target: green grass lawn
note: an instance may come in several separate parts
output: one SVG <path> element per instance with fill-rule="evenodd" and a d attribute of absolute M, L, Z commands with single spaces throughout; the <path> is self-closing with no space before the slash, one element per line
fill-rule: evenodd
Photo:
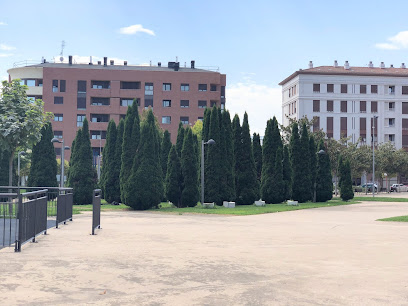
<path fill-rule="evenodd" d="M 268 204 L 264 207 L 258 207 L 254 205 L 240 205 L 233 208 L 226 208 L 222 206 L 217 206 L 214 208 L 203 208 L 199 203 L 196 207 L 180 208 L 176 208 L 171 206 L 167 203 L 162 203 L 161 208 L 157 209 L 152 209 L 149 211 L 164 213 L 194 213 L 213 214 L 236 215 L 250 215 L 279 212 L 315 208 L 354 204 L 358 201 L 351 201 L 345 202 L 339 199 L 335 199 L 329 201 L 325 203 L 302 203 L 297 206 L 289 206 L 285 204 Z"/>
<path fill-rule="evenodd" d="M 101 211 L 110 211 L 123 210 L 123 211 L 127 210 L 131 210 L 132 209 L 123 204 L 117 205 L 111 205 L 107 203 L 103 198 L 101 201 Z M 83 211 L 92 211 L 93 209 L 92 203 L 87 205 L 73 205 L 73 214 L 79 214 Z"/>
<path fill-rule="evenodd" d="M 402 198 L 384 197 L 376 197 L 378 196 L 372 197 L 368 197 L 368 196 L 366 197 L 354 197 L 354 199 L 352 200 L 359 201 L 364 201 L 383 202 L 408 202 L 408 198 Z"/>
<path fill-rule="evenodd" d="M 376 221 L 386 221 L 403 222 L 408 222 L 408 215 L 406 216 L 391 217 L 389 218 L 379 219 Z"/>

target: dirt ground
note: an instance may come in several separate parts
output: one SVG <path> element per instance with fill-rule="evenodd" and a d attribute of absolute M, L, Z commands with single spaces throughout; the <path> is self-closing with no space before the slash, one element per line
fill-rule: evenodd
<path fill-rule="evenodd" d="M 58 305 L 65 304 L 88 305 L 373 305 L 408 305 L 408 223 L 380 222 L 375 219 L 408 214 L 408 203 L 368 203 L 250 216 L 233 216 L 178 214 L 173 215 L 144 212 L 104 212 L 101 218 L 102 227 L 95 236 L 91 235 L 91 214 L 74 216 L 74 221 L 58 229 L 49 229 L 49 235 L 38 237 L 38 243 L 24 245 L 22 253 L 14 253 L 10 247 L 0 251 L 0 305 Z"/>

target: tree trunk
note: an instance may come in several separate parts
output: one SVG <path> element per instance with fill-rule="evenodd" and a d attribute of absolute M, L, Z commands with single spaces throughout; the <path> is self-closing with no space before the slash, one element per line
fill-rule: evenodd
<path fill-rule="evenodd" d="M 12 180 L 13 166 L 13 162 L 15 150 L 13 150 L 10 155 L 9 160 L 9 181 L 8 185 L 11 186 L 12 186 Z"/>

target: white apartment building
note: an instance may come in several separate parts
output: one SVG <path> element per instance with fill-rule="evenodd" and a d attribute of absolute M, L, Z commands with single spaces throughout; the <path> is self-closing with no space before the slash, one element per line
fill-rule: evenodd
<path fill-rule="evenodd" d="M 305 117 L 315 120 L 313 130 L 323 129 L 327 136 L 338 140 L 343 136 L 350 137 L 353 143 L 360 142 L 370 145 L 372 140 L 372 134 L 374 129 L 374 141 L 381 143 L 391 141 L 397 149 L 402 148 L 408 150 L 408 70 L 403 62 L 399 69 L 392 66 L 386 68 L 383 62 L 377 68 L 370 62 L 367 67 L 351 67 L 347 60 L 343 66 L 339 66 L 336 60 L 333 66 L 325 66 L 313 67 L 313 63 L 309 62 L 309 69 L 300 69 L 279 83 L 282 87 L 282 121 L 285 126 L 289 123 L 289 118 L 299 119 Z"/>

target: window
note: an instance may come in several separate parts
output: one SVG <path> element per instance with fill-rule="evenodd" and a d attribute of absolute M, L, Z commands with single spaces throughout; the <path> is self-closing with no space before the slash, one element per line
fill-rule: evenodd
<path fill-rule="evenodd" d="M 366 94 L 367 92 L 367 86 L 365 85 L 360 85 L 360 94 Z"/>
<path fill-rule="evenodd" d="M 141 87 L 141 83 L 139 82 L 129 82 L 121 81 L 120 84 L 120 88 L 123 89 L 140 89 Z"/>
<path fill-rule="evenodd" d="M 225 86 L 221 86 L 221 98 L 225 98 Z M 296 93 L 296 84 L 295 86 L 295 95 Z"/>
<path fill-rule="evenodd" d="M 171 91 L 171 83 L 163 83 L 163 91 Z"/>
<path fill-rule="evenodd" d="M 333 112 L 333 100 L 327 100 L 327 111 L 329 112 Z"/>
<path fill-rule="evenodd" d="M 181 84 L 181 89 L 180 87 L 181 91 L 189 91 L 189 84 Z"/>
<path fill-rule="evenodd" d="M 329 138 L 333 138 L 333 117 L 327 117 L 327 137 Z"/>
<path fill-rule="evenodd" d="M 378 86 L 376 85 L 371 85 L 371 93 L 373 94 L 377 94 L 378 92 Z"/>
<path fill-rule="evenodd" d="M 391 111 L 395 111 L 395 102 L 389 102 L 388 105 L 388 110 Z"/>
<path fill-rule="evenodd" d="M 54 131 L 54 138 L 62 139 L 63 137 L 63 131 Z"/>
<path fill-rule="evenodd" d="M 34 96 L 27 96 L 27 99 L 32 103 L 34 103 L 36 99 L 36 97 Z"/>
<path fill-rule="evenodd" d="M 40 87 L 43 87 L 43 79 L 37 79 L 38 83 L 39 88 Z"/>
<path fill-rule="evenodd" d="M 210 84 L 210 91 L 217 91 L 217 85 L 215 84 Z"/>
<path fill-rule="evenodd" d="M 86 97 L 82 97 L 78 96 L 77 99 L 77 109 L 80 110 L 85 110 L 86 108 Z"/>
<path fill-rule="evenodd" d="M 207 84 L 199 84 L 198 87 L 198 91 L 207 91 Z"/>
<path fill-rule="evenodd" d="M 79 80 L 77 84 L 78 84 L 78 93 L 86 93 L 86 83 L 88 82 L 80 80 Z"/>
<path fill-rule="evenodd" d="M 63 121 L 63 114 L 54 114 L 54 121 L 61 122 Z"/>
<path fill-rule="evenodd" d="M 366 142 L 366 118 L 360 118 L 360 137 L 362 142 Z"/>
<path fill-rule="evenodd" d="M 181 100 L 180 103 L 180 107 L 183 108 L 188 108 L 189 106 L 189 100 Z"/>
<path fill-rule="evenodd" d="M 320 118 L 321 117 L 315 116 L 313 118 L 313 132 L 316 132 L 320 130 Z"/>
<path fill-rule="evenodd" d="M 320 84 L 313 84 L 313 92 L 318 93 L 320 92 Z"/>
<path fill-rule="evenodd" d="M 98 130 L 100 131 L 91 130 L 91 139 L 106 139 L 106 131 Z"/>
<path fill-rule="evenodd" d="M 96 106 L 109 106 L 110 104 L 110 98 L 93 97 L 91 97 L 91 105 Z"/>
<path fill-rule="evenodd" d="M 213 107 L 217 107 L 217 101 L 211 100 L 210 102 L 210 106 Z"/>
<path fill-rule="evenodd" d="M 360 113 L 366 113 L 366 101 L 360 101 Z"/>
<path fill-rule="evenodd" d="M 393 95 L 395 94 L 395 86 L 388 86 L 388 94 Z"/>
<path fill-rule="evenodd" d="M 341 101 L 341 112 L 347 112 L 347 101 Z"/>
<path fill-rule="evenodd" d="M 404 131 L 408 130 L 408 119 L 403 118 L 402 121 L 402 130 L 406 130 Z"/>
<path fill-rule="evenodd" d="M 86 117 L 86 115 L 82 114 L 78 114 L 77 117 L 77 127 L 81 127 L 83 126 L 83 122 Z"/>
<path fill-rule="evenodd" d="M 92 80 L 91 83 L 91 88 L 96 89 L 110 89 L 110 81 L 96 81 Z"/>
<path fill-rule="evenodd" d="M 138 98 L 134 99 L 128 98 L 121 98 L 120 101 L 120 106 L 125 106 L 127 107 L 133 105 L 133 101 L 136 100 L 137 105 L 140 106 L 140 99 Z"/>
<path fill-rule="evenodd" d="M 163 107 L 171 107 L 171 100 L 163 100 L 163 101 L 162 104 L 163 102 Z"/>
<path fill-rule="evenodd" d="M 34 87 L 36 84 L 36 80 L 34 79 L 27 79 L 26 81 L 26 85 L 30 87 Z"/>
<path fill-rule="evenodd" d="M 183 116 L 185 117 L 180 117 L 180 122 L 183 124 L 189 124 L 189 117 Z"/>
<path fill-rule="evenodd" d="M 59 97 L 55 96 L 54 99 L 54 104 L 63 104 L 63 97 Z"/>
<path fill-rule="evenodd" d="M 341 135 L 339 136 L 343 137 L 347 137 L 347 117 L 341 117 L 340 124 Z"/>
<path fill-rule="evenodd" d="M 170 124 L 171 122 L 171 116 L 162 116 L 162 124 Z"/>
<path fill-rule="evenodd" d="M 377 101 L 372 101 L 371 104 L 371 113 L 377 113 Z"/>
<path fill-rule="evenodd" d="M 52 92 L 58 92 L 58 80 L 53 80 L 52 83 Z"/>
<path fill-rule="evenodd" d="M 348 92 L 347 89 L 347 84 L 341 84 L 341 93 L 347 93 Z"/>
<path fill-rule="evenodd" d="M 66 80 L 60 80 L 60 92 L 66 92 Z"/>
<path fill-rule="evenodd" d="M 153 99 L 151 98 L 145 98 L 144 108 L 145 107 L 147 109 L 149 107 L 153 108 Z"/>
<path fill-rule="evenodd" d="M 402 94 L 404 95 L 408 95 L 408 86 L 402 86 Z"/>
<path fill-rule="evenodd" d="M 145 83 L 145 95 L 153 95 L 153 83 Z"/>
<path fill-rule="evenodd" d="M 109 122 L 109 117 L 111 117 L 107 114 L 91 114 L 91 122 Z"/>
<path fill-rule="evenodd" d="M 334 91 L 334 84 L 327 84 L 327 92 L 329 93 L 333 93 Z"/>
<path fill-rule="evenodd" d="M 225 104 L 223 102 L 221 105 L 221 110 L 225 110 Z"/>
<path fill-rule="evenodd" d="M 320 100 L 313 100 L 313 112 L 320 112 Z"/>
<path fill-rule="evenodd" d="M 120 116 L 120 120 L 123 120 L 121 119 L 125 120 L 126 116 L 126 114 L 121 114 Z"/>
<path fill-rule="evenodd" d="M 199 100 L 198 103 L 198 108 L 206 108 L 207 106 L 207 101 L 203 100 Z"/>
<path fill-rule="evenodd" d="M 395 118 L 388 118 L 388 127 L 394 127 L 395 125 Z"/>
<path fill-rule="evenodd" d="M 395 142 L 395 134 L 389 134 L 388 137 L 389 142 Z"/>
<path fill-rule="evenodd" d="M 402 114 L 408 114 L 408 102 L 402 102 Z"/>
<path fill-rule="evenodd" d="M 203 121 L 203 117 L 198 117 L 198 119 L 196 120 Z"/>
<path fill-rule="evenodd" d="M 60 147 L 56 147 L 55 150 L 56 155 L 59 156 L 61 155 L 61 148 Z"/>
<path fill-rule="evenodd" d="M 406 148 L 407 146 L 408 148 L 408 135 L 402 135 L 402 147 Z"/>

